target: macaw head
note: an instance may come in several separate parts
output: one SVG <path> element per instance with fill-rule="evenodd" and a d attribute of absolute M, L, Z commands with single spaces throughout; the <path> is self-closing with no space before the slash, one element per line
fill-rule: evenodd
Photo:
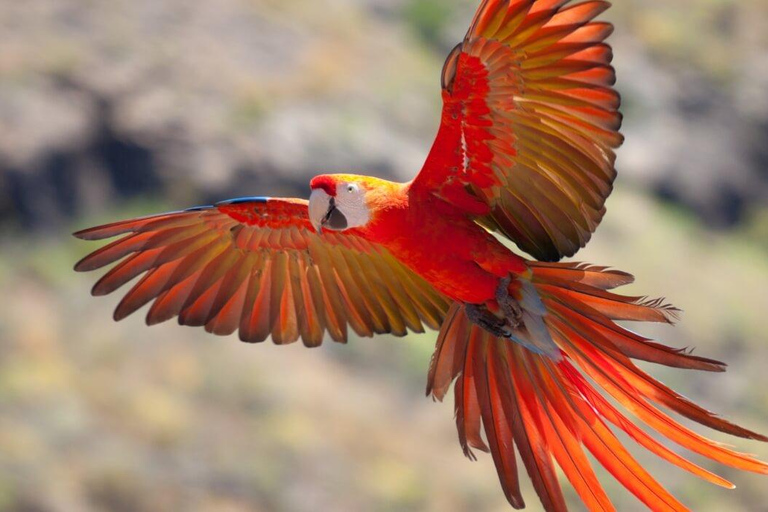
<path fill-rule="evenodd" d="M 370 178 L 361 176 L 336 174 L 338 175 L 323 175 L 315 177 L 310 183 L 311 191 L 309 202 L 309 216 L 311 222 L 319 234 L 323 228 L 336 231 L 365 226 L 371 218 L 372 209 L 368 197 L 372 187 Z"/>

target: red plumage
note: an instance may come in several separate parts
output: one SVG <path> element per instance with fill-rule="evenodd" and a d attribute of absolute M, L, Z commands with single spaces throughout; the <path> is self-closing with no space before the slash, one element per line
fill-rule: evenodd
<path fill-rule="evenodd" d="M 653 453 L 711 483 L 732 488 L 730 482 L 690 462 L 635 425 L 615 403 L 657 433 L 694 452 L 731 467 L 768 474 L 767 465 L 698 435 L 657 407 L 663 407 L 703 425 L 739 437 L 767 441 L 765 437 L 724 420 L 671 390 L 634 365 L 634 359 L 685 369 L 724 372 L 725 364 L 659 344 L 619 326 L 616 321 L 673 322 L 678 310 L 659 300 L 622 296 L 610 290 L 632 282 L 632 275 L 606 268 L 556 261 L 583 248 L 600 222 L 616 175 L 614 151 L 623 141 L 611 48 L 604 42 L 613 30 L 610 24 L 593 21 L 609 4 L 598 0 L 572 4 L 567 0 L 484 0 L 463 42 L 450 53 L 443 70 L 443 119 L 425 166 L 411 183 L 395 183 L 367 176 L 322 174 L 311 181 L 311 200 L 248 198 L 91 228 L 75 234 L 86 241 L 121 237 L 84 258 L 75 269 L 86 272 L 117 262 L 93 287 L 94 296 L 110 293 L 141 275 L 114 312 L 118 321 L 149 303 L 148 325 L 172 319 L 222 335 L 238 332 L 242 341 L 288 343 L 302 339 L 307 346 L 320 346 L 326 333 L 335 341 L 346 343 L 349 327 L 360 336 L 440 329 L 426 392 L 441 401 L 454 381 L 457 430 L 464 453 L 474 459 L 473 450 L 490 451 L 507 499 L 514 507 L 523 508 L 515 448 L 546 511 L 566 510 L 557 471 L 559 467 L 589 510 L 613 510 L 584 448 L 638 499 L 654 510 L 686 509 L 632 458 L 613 433 L 610 424 Z M 490 231 L 514 243 L 534 260 L 516 255 Z"/>

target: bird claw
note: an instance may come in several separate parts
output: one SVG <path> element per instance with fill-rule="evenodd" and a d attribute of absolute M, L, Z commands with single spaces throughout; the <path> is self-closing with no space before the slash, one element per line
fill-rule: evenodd
<path fill-rule="evenodd" d="M 509 276 L 501 279 L 497 288 L 495 298 L 498 305 L 498 311 L 504 316 L 500 317 L 493 313 L 486 304 L 465 304 L 466 312 L 469 319 L 474 323 L 489 332 L 495 336 L 505 338 L 512 338 L 515 331 L 523 325 L 523 310 L 520 304 L 509 292 L 509 286 L 513 277 Z"/>
<path fill-rule="evenodd" d="M 512 334 L 507 327 L 507 322 L 503 319 L 498 317 L 489 311 L 484 305 L 470 304 L 466 304 L 465 308 L 467 316 L 472 322 L 489 332 L 495 336 L 505 338 L 510 338 Z"/>
<path fill-rule="evenodd" d="M 507 276 L 506 278 L 501 279 L 496 291 L 496 300 L 507 321 L 513 329 L 519 327 L 522 323 L 523 310 L 518 301 L 510 295 L 508 289 L 511 282 L 511 276 Z"/>

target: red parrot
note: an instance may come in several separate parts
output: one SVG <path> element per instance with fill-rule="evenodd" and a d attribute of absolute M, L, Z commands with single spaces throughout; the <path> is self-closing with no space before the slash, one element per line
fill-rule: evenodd
<path fill-rule="evenodd" d="M 634 281 L 632 275 L 603 267 L 557 261 L 584 247 L 602 219 L 615 176 L 615 150 L 623 141 L 611 49 L 605 42 L 613 26 L 593 20 L 610 6 L 602 0 L 483 0 L 463 41 L 450 53 L 442 73 L 443 120 L 422 171 L 407 184 L 352 174 L 320 175 L 311 180 L 309 200 L 251 197 L 95 227 L 74 234 L 84 240 L 118 239 L 80 260 L 75 270 L 90 271 L 118 261 L 94 286 L 93 295 L 106 295 L 141 275 L 116 308 L 116 321 L 151 302 L 146 321 L 149 325 L 172 319 L 224 336 L 237 332 L 242 341 L 321 345 L 326 333 L 336 342 L 347 342 L 349 327 L 361 337 L 387 332 L 401 337 L 428 327 L 440 330 L 428 377 L 427 393 L 441 401 L 454 381 L 456 421 L 460 443 L 467 457 L 475 459 L 473 450 L 490 451 L 506 498 L 514 508 L 523 508 L 515 446 L 546 511 L 567 510 L 555 467 L 559 467 L 589 510 L 614 510 L 584 450 L 652 510 L 686 510 L 627 452 L 608 425 L 613 425 L 651 452 L 709 482 L 731 489 L 731 483 L 676 454 L 630 420 L 617 404 L 654 431 L 690 450 L 731 467 L 766 474 L 768 465 L 699 435 L 669 416 L 659 405 L 708 427 L 740 437 L 768 441 L 765 437 L 720 418 L 673 391 L 636 366 L 633 359 L 679 368 L 721 372 L 726 365 L 654 342 L 615 323 L 622 320 L 672 323 L 678 310 L 662 301 L 619 295 L 609 290 Z M 516 254 L 498 239 L 513 241 L 529 258 Z"/>

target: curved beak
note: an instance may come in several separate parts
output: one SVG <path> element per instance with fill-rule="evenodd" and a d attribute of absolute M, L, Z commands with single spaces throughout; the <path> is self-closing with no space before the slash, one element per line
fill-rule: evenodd
<path fill-rule="evenodd" d="M 310 221 L 318 234 L 322 232 L 322 226 L 326 223 L 331 211 L 335 208 L 335 202 L 332 197 L 327 194 L 323 189 L 315 189 L 310 194 L 308 210 Z"/>
<path fill-rule="evenodd" d="M 348 226 L 347 219 L 341 210 L 337 207 L 335 198 L 330 196 L 322 189 L 316 189 L 311 192 L 309 203 L 309 213 L 310 221 L 318 234 L 322 232 L 323 227 L 332 230 L 345 230 Z"/>

